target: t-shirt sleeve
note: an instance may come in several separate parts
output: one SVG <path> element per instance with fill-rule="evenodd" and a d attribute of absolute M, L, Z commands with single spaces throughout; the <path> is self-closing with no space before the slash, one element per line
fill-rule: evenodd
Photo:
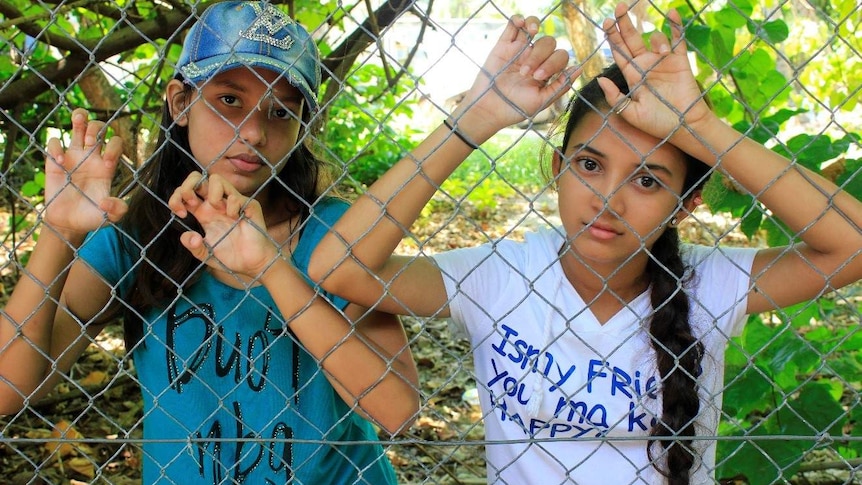
<path fill-rule="evenodd" d="M 323 237 L 346 211 L 349 207 L 348 203 L 342 200 L 328 197 L 322 199 L 311 208 L 311 212 L 302 230 L 301 238 L 294 251 L 292 258 L 294 265 L 298 268 L 305 279 L 311 285 L 332 303 L 337 308 L 342 310 L 348 305 L 348 301 L 323 290 L 319 286 L 314 284 L 307 275 L 308 267 L 312 253 Z"/>
<path fill-rule="evenodd" d="M 107 226 L 90 233 L 77 252 L 78 257 L 101 276 L 109 286 L 117 290 L 120 295 L 127 294 L 134 282 L 133 269 L 137 258 L 128 249 L 137 247 L 130 237 L 125 235 L 114 226 Z M 121 243 L 120 238 L 127 238 Z"/>
<path fill-rule="evenodd" d="M 754 259 L 758 251 L 757 248 L 717 247 L 686 245 L 688 263 L 694 271 L 695 292 L 691 296 L 691 304 L 705 311 L 714 321 L 723 323 L 723 329 L 730 337 L 741 334 L 747 316 L 746 312 L 748 295 L 751 287 L 751 272 Z"/>
<path fill-rule="evenodd" d="M 439 268 L 446 290 L 453 333 L 461 337 L 466 337 L 475 333 L 477 322 L 484 322 L 488 316 L 483 305 L 497 292 L 514 270 L 511 266 L 497 264 L 499 247 L 488 243 L 480 246 L 453 250 L 434 255 L 432 259 Z"/>

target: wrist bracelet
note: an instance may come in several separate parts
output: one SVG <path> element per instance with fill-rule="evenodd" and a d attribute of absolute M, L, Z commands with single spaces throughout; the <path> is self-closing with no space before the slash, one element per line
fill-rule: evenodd
<path fill-rule="evenodd" d="M 448 118 L 443 120 L 443 124 L 459 139 L 465 144 L 472 150 L 476 150 L 480 147 L 478 145 L 468 138 L 450 122 Z"/>

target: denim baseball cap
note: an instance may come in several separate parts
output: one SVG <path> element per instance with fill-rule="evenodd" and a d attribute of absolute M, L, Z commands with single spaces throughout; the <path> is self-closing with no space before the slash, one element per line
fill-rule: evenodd
<path fill-rule="evenodd" d="M 320 83 L 320 73 L 319 54 L 315 43 L 306 30 L 281 10 L 265 2 L 229 1 L 212 5 L 206 9 L 187 34 L 177 66 L 178 70 L 188 82 L 196 83 L 206 80 L 219 73 L 242 66 L 266 68 L 281 74 L 302 93 L 312 114 L 318 109 L 317 94 Z"/>

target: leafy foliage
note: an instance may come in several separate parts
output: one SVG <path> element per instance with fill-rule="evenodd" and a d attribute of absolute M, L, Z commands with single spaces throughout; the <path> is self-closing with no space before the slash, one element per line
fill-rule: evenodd
<path fill-rule="evenodd" d="M 404 84 L 398 84 L 389 89 L 386 84 L 386 78 L 381 67 L 373 64 L 366 64 L 353 72 L 330 110 L 330 117 L 325 130 L 324 147 L 345 167 L 351 179 L 363 185 L 370 185 L 396 162 L 405 156 L 414 145 L 421 131 L 412 127 L 409 121 L 414 115 L 414 108 L 418 101 L 406 98 L 411 89 Z"/>

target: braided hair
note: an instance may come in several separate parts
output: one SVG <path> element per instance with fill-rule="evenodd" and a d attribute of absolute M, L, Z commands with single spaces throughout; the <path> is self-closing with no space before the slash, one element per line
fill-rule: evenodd
<path fill-rule="evenodd" d="M 650 297 L 653 310 L 649 325 L 650 340 L 655 353 L 662 384 L 662 404 L 661 417 L 652 427 L 647 445 L 647 454 L 654 467 L 667 478 L 670 485 L 688 485 L 695 458 L 691 437 L 695 435 L 695 420 L 700 410 L 697 381 L 701 373 L 701 364 L 704 352 L 703 345 L 693 334 L 689 319 L 690 302 L 683 288 L 687 277 L 691 276 L 681 258 L 678 230 L 668 225 L 650 250 L 646 271 L 651 284 Z M 569 105 L 562 146 L 567 147 L 571 133 L 587 114 L 610 109 L 597 80 L 594 79 L 581 88 Z M 710 174 L 709 165 L 686 155 L 687 169 L 683 190 L 684 197 L 688 197 L 704 186 Z M 613 81 L 622 93 L 629 94 L 629 88 L 619 67 L 612 64 L 599 75 Z M 665 467 L 655 457 L 656 446 L 665 453 Z"/>

